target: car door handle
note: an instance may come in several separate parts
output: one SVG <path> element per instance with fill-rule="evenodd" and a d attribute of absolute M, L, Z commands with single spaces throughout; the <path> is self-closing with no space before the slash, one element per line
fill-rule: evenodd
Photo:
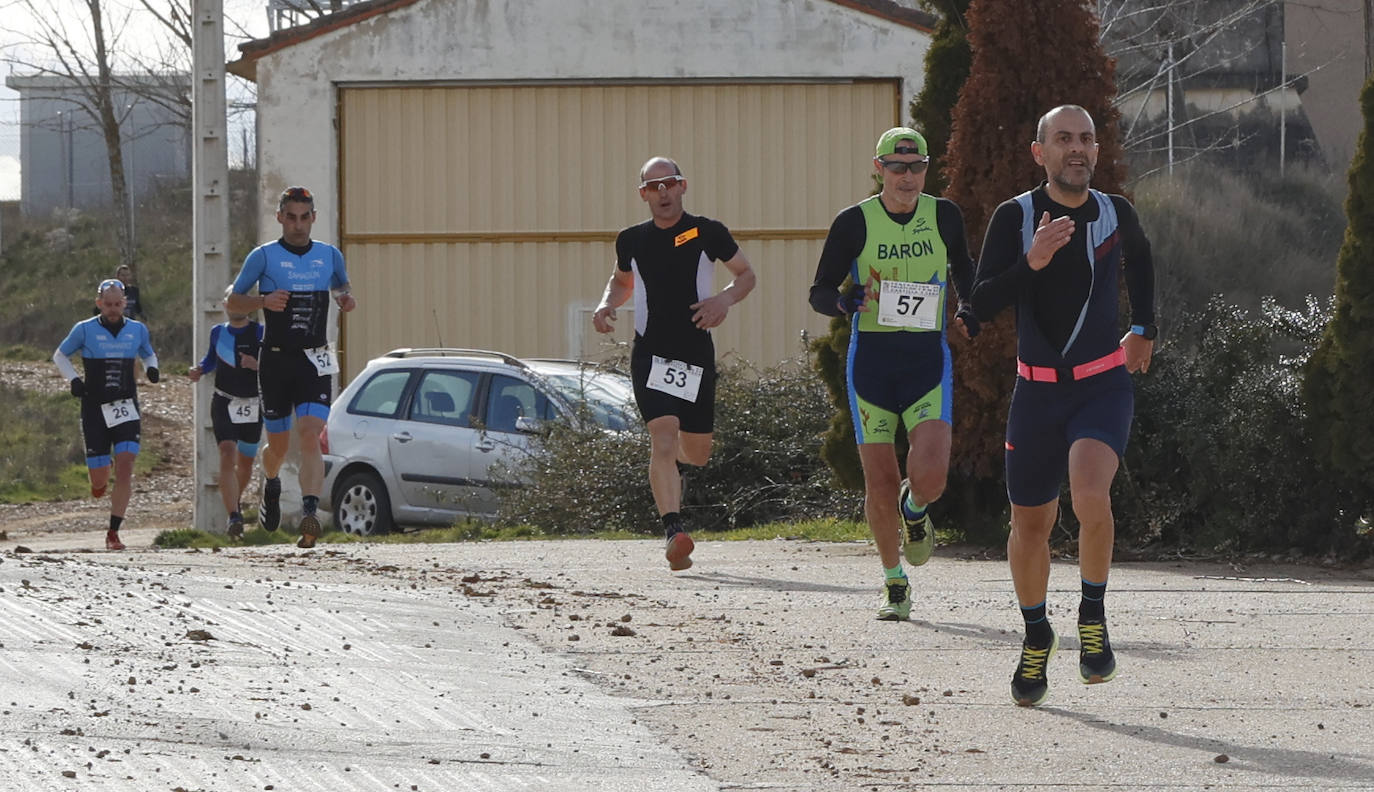
<path fill-rule="evenodd" d="M 492 451 L 496 446 L 495 442 L 484 435 L 474 446 L 477 450 L 485 452 Z"/>
<path fill-rule="evenodd" d="M 406 443 L 413 439 L 412 435 L 408 432 L 402 431 L 392 435 L 393 438 L 399 442 Z"/>

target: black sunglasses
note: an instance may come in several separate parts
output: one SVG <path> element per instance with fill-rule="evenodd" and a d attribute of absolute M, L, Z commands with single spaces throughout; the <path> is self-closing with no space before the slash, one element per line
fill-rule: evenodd
<path fill-rule="evenodd" d="M 910 162 L 892 161 L 879 159 L 879 163 L 887 170 L 895 174 L 904 174 L 909 171 L 915 174 L 925 173 L 929 163 L 929 158 L 927 157 L 921 160 Z"/>

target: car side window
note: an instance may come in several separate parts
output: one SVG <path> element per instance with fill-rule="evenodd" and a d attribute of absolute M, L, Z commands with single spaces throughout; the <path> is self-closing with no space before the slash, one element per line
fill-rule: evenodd
<path fill-rule="evenodd" d="M 504 375 L 493 375 L 488 396 L 486 414 L 486 427 L 489 431 L 506 432 L 516 432 L 516 418 L 525 417 L 546 420 L 556 416 L 556 411 L 545 394 L 538 392 L 530 382 Z"/>
<path fill-rule="evenodd" d="M 409 418 L 418 421 L 461 427 L 471 427 L 474 402 L 480 375 L 474 372 L 429 370 L 424 372 L 411 402 Z"/>
<path fill-rule="evenodd" d="M 349 412 L 382 417 L 394 417 L 398 410 L 405 387 L 411 376 L 412 372 L 408 370 L 393 370 L 378 372 L 359 390 L 349 407 Z"/>

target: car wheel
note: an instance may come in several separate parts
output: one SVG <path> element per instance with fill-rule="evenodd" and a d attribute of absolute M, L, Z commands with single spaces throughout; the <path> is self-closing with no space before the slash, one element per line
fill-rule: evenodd
<path fill-rule="evenodd" d="M 334 519 L 337 528 L 348 533 L 363 536 L 387 533 L 393 528 L 393 522 L 388 494 L 383 483 L 373 472 L 360 470 L 346 475 L 340 482 L 333 500 L 335 506 Z"/>

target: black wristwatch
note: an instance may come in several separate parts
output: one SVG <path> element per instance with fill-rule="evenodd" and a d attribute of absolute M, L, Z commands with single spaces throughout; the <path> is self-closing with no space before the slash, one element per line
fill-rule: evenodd
<path fill-rule="evenodd" d="M 1146 340 L 1155 340 L 1158 334 L 1158 327 L 1154 324 L 1133 324 L 1130 328 L 1131 333 L 1142 336 Z"/>

